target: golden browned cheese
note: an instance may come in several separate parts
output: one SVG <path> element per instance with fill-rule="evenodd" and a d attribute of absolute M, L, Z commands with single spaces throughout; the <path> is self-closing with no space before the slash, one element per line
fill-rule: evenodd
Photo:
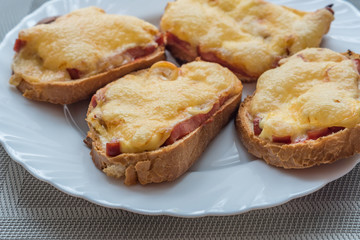
<path fill-rule="evenodd" d="M 198 114 L 208 113 L 221 98 L 238 94 L 241 90 L 241 83 L 231 71 L 217 64 L 199 61 L 187 64 L 179 68 L 168 62 L 158 62 L 149 69 L 130 74 L 108 85 L 103 97 L 104 101 L 99 100 L 96 107 L 89 112 L 87 122 L 99 133 L 100 139 L 105 150 L 105 144 L 115 138 L 119 140 L 122 152 L 140 152 L 157 149 L 166 141 L 175 125 Z"/>
<path fill-rule="evenodd" d="M 306 138 L 306 133 L 308 130 L 319 129 L 336 126 L 349 128 L 353 127 L 360 122 L 359 77 L 355 63 L 341 54 L 327 49 L 312 48 L 301 51 L 290 58 L 280 60 L 280 67 L 265 72 L 258 80 L 256 91 L 251 104 L 250 113 L 254 116 L 258 116 L 262 118 L 259 126 L 263 129 L 259 137 L 272 140 L 272 136 L 291 136 L 293 142 L 300 139 Z"/>
<path fill-rule="evenodd" d="M 279 57 L 291 55 L 307 47 L 318 47 L 324 34 L 326 34 L 334 18 L 331 12 L 325 8 L 314 12 L 304 12 L 277 5 L 260 0 L 179 0 L 169 3 L 161 21 L 161 30 L 171 32 L 180 39 L 189 43 L 194 47 L 200 47 L 203 52 L 216 52 L 218 56 L 225 60 L 232 65 L 243 70 L 250 76 L 258 76 L 265 71 L 273 67 Z"/>
<path fill-rule="evenodd" d="M 81 77 L 87 77 L 127 63 L 132 60 L 121 54 L 124 50 L 138 46 L 147 46 L 152 44 L 156 46 L 155 37 L 158 32 L 156 27 L 144 21 L 134 17 L 107 14 L 101 9 L 94 7 L 87 7 L 89 8 L 80 9 L 58 18 L 56 21 L 50 24 L 41 24 L 19 32 L 19 39 L 26 42 L 25 46 L 15 55 L 12 67 L 17 77 L 11 80 L 24 79 L 30 82 L 66 81 L 71 79 L 66 69 L 73 68 L 81 72 Z"/>

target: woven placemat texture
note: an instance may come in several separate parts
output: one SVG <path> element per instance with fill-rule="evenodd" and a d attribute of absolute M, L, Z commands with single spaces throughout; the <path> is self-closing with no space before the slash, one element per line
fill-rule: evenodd
<path fill-rule="evenodd" d="M 207 217 L 191 219 L 163 216 L 147 216 L 116 209 L 111 209 L 98 206 L 84 200 L 70 196 L 59 191 L 50 185 L 38 180 L 27 172 L 23 167 L 11 160 L 2 147 L 0 147 L 0 239 L 199 239 L 204 238 L 225 239 L 360 239 L 360 166 L 355 167 L 351 172 L 340 179 L 329 184 L 315 193 L 296 199 L 277 207 L 253 211 L 239 215 L 219 217 Z M 21 8 L 18 0 L 14 1 L 0 0 L 0 13 L 6 21 L 0 23 L 0 40 L 24 16 L 42 4 L 45 0 L 21 1 Z M 359 8 L 360 0 L 352 0 Z"/>
<path fill-rule="evenodd" d="M 329 184 L 317 192 L 304 197 L 293 200 L 280 206 L 267 209 L 252 211 L 241 215 L 218 217 L 206 217 L 194 219 L 190 219 L 165 216 L 147 216 L 116 209 L 111 209 L 98 206 L 79 198 L 72 197 L 57 190 L 48 184 L 40 181 L 33 177 L 23 168 L 9 158 L 2 147 L 0 148 L 0 239 L 116 239 L 120 238 L 129 239 L 172 238 L 176 239 L 193 238 L 231 238 L 254 239 L 258 237 L 266 237 L 266 239 L 360 239 L 360 167 L 355 167 L 351 172 L 340 179 Z"/>

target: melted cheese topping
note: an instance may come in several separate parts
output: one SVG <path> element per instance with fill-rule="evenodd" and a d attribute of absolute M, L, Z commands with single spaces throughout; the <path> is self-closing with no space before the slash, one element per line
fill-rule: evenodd
<path fill-rule="evenodd" d="M 195 115 L 209 112 L 213 106 L 221 97 L 239 94 L 242 89 L 241 83 L 233 73 L 217 64 L 204 62 L 194 62 L 184 65 L 180 69 L 168 62 L 160 62 L 155 64 L 149 69 L 130 74 L 108 85 L 104 94 L 101 89 L 96 95 L 105 94 L 100 99 L 96 107 L 88 114 L 87 121 L 99 134 L 103 147 L 114 138 L 120 140 L 121 152 L 142 152 L 148 150 L 158 149 L 170 135 L 173 128 L 176 124 L 190 118 Z"/>
<path fill-rule="evenodd" d="M 263 129 L 259 137 L 272 140 L 272 136 L 291 136 L 294 143 L 297 139 L 303 139 L 308 130 L 319 129 L 336 126 L 339 127 L 353 127 L 360 122 L 359 77 L 355 63 L 341 54 L 325 49 L 312 48 L 304 50 L 289 58 L 280 61 L 281 66 L 275 69 L 270 70 L 264 73 L 258 80 L 256 92 L 253 98 L 250 110 L 251 115 L 261 117 L 260 127 Z"/>
<path fill-rule="evenodd" d="M 169 3 L 161 22 L 161 29 L 172 33 L 182 40 L 186 41 L 194 47 L 200 46 L 202 51 L 215 51 L 217 55 L 233 65 L 243 69 L 249 76 L 258 76 L 265 71 L 271 68 L 278 58 L 286 55 L 295 53 L 305 48 L 319 46 L 322 36 L 327 33 L 331 22 L 334 18 L 330 11 L 323 9 L 310 13 L 303 12 L 269 3 L 261 0 L 179 0 Z"/>
<path fill-rule="evenodd" d="M 121 54 L 124 50 L 138 46 L 146 46 L 150 44 L 156 45 L 155 40 L 155 36 L 158 32 L 155 26 L 134 17 L 105 14 L 103 10 L 95 7 L 90 7 L 74 11 L 57 19 L 52 24 L 41 24 L 25 30 L 22 30 L 19 34 L 19 39 L 26 41 L 26 45 L 21 50 L 14 58 L 13 69 L 20 77 L 32 82 L 62 81 L 71 79 L 65 68 L 74 68 L 80 71 L 82 77 L 87 77 L 114 67 L 120 66 L 131 61 Z"/>

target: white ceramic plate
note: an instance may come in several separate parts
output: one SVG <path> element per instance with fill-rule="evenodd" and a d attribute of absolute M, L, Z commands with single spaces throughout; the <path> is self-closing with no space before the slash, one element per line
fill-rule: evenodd
<path fill-rule="evenodd" d="M 14 87 L 7 84 L 11 74 L 10 66 L 13 54 L 12 47 L 20 29 L 29 27 L 45 17 L 65 14 L 75 9 L 95 4 L 110 13 L 133 15 L 158 25 L 161 16 L 166 4 L 166 0 L 149 1 L 143 0 L 132 1 L 70 0 L 58 0 L 47 3 L 21 21 L 13 30 L 9 32 L 0 46 L 0 76 L 1 80 L 0 95 L 0 139 L 8 154 L 36 177 L 51 184 L 66 193 L 106 207 L 119 208 L 143 214 L 160 214 L 190 217 L 212 215 L 228 215 L 241 213 L 250 210 L 274 206 L 313 192 L 350 171 L 360 161 L 358 156 L 342 160 L 330 165 L 303 170 L 284 170 L 268 166 L 264 162 L 249 155 L 237 138 L 232 121 L 211 144 L 203 155 L 193 167 L 179 179 L 171 183 L 167 183 L 127 187 L 120 181 L 107 177 L 94 166 L 89 155 L 89 150 L 83 143 L 87 127 L 84 120 L 87 105 L 87 101 L 67 106 L 60 106 L 26 100 Z M 323 46 L 338 51 L 345 51 L 351 49 L 356 52 L 360 52 L 360 34 L 354 34 L 360 32 L 360 14 L 353 6 L 340 0 L 273 0 L 273 2 L 304 10 L 312 11 L 333 3 L 336 16 L 329 33 L 323 41 Z M 245 85 L 244 95 L 251 93 L 255 84 Z"/>

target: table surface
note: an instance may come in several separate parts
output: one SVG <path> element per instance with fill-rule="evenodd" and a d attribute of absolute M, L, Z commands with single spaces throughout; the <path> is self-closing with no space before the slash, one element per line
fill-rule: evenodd
<path fill-rule="evenodd" d="M 174 238 L 178 239 L 191 238 L 231 238 L 254 239 L 262 238 L 271 239 L 360 239 L 360 165 L 354 168 L 351 172 L 314 193 L 291 201 L 280 206 L 267 209 L 255 210 L 241 215 L 218 217 L 207 217 L 191 219 L 163 216 L 149 216 L 132 213 L 122 210 L 110 209 L 98 206 L 79 198 L 72 197 L 37 179 L 31 175 L 18 164 L 11 160 L 2 147 L 0 147 L 0 239 L 78 239 L 161 238 Z M 40 6 L 45 0 L 0 0 L 0 39 L 25 16 Z M 360 0 L 350 0 L 356 7 L 360 8 Z"/>

